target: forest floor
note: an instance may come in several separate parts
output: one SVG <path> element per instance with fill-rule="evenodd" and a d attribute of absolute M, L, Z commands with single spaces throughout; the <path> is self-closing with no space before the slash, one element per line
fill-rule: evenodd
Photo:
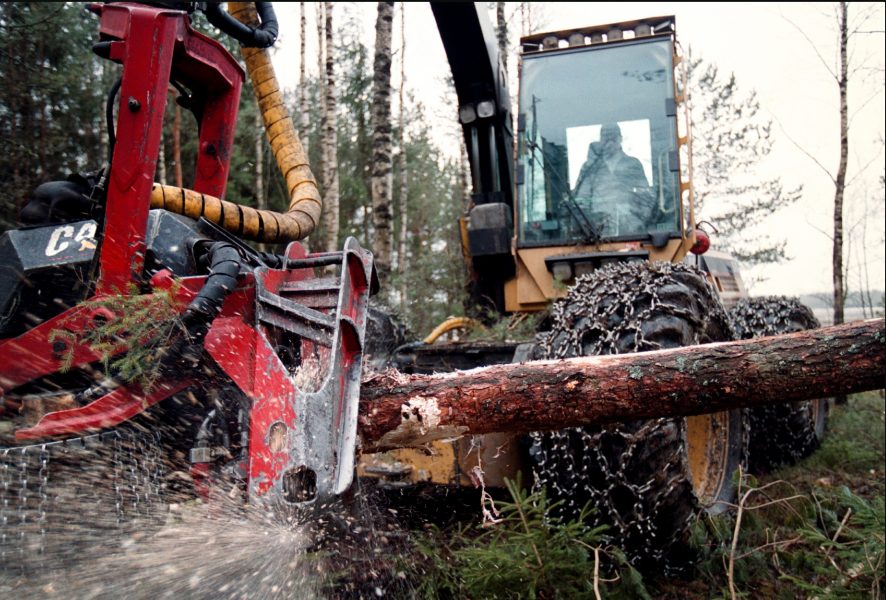
<path fill-rule="evenodd" d="M 886 578 L 884 559 L 884 536 L 886 532 L 884 505 L 886 454 L 886 433 L 884 429 L 884 399 L 881 391 L 851 396 L 847 404 L 832 406 L 826 437 L 821 446 L 813 455 L 796 465 L 779 469 L 762 477 L 743 493 L 748 495 L 740 508 L 743 517 L 739 528 L 734 527 L 738 512 L 709 521 L 701 538 L 705 558 L 698 565 L 693 578 L 687 581 L 658 581 L 649 586 L 655 598 L 883 598 Z"/>
<path fill-rule="evenodd" d="M 40 518 L 32 522 L 23 511 L 13 512 L 10 493 L 0 505 L 5 529 L 0 528 L 0 596 L 27 598 L 233 598 L 401 599 L 638 598 L 661 600 L 735 598 L 885 598 L 886 557 L 884 504 L 886 456 L 883 392 L 871 392 L 850 397 L 847 404 L 833 406 L 822 447 L 804 461 L 757 478 L 745 475 L 735 510 L 720 516 L 696 520 L 691 531 L 696 563 L 678 576 L 642 574 L 630 567 L 602 530 L 589 528 L 583 522 L 551 523 L 541 494 L 527 492 L 515 481 L 508 491 L 494 492 L 499 524 L 485 527 L 476 489 L 438 490 L 432 495 L 404 492 L 382 494 L 363 481 L 338 505 L 287 515 L 278 511 L 248 510 L 237 500 L 236 488 L 213 490 L 223 501 L 205 504 L 191 500 L 157 515 L 162 521 L 139 530 L 114 524 L 124 489 L 108 484 L 109 470 L 77 471 L 77 484 L 26 496 L 32 513 Z M 15 485 L 21 477 L 11 470 L 3 481 Z M 49 462 L 50 471 L 59 473 L 64 466 Z M 66 509 L 56 514 L 49 509 L 54 505 Z"/>
<path fill-rule="evenodd" d="M 516 490 L 499 505 L 516 518 L 505 518 L 494 533 L 477 525 L 481 518 L 476 503 L 473 507 L 473 525 L 456 520 L 417 535 L 417 551 L 409 554 L 406 576 L 415 582 L 409 589 L 410 598 L 646 598 L 659 600 L 729 598 L 883 598 L 886 579 L 886 518 L 884 514 L 886 435 L 884 428 L 884 398 L 883 391 L 854 395 L 844 404 L 832 406 L 826 436 L 819 450 L 800 463 L 759 477 L 743 476 L 735 509 L 721 516 L 700 518 L 693 526 L 692 542 L 696 552 L 696 565 L 677 577 L 642 575 L 626 565 L 617 550 L 606 544 L 605 533 L 584 531 L 573 523 L 551 527 L 537 511 L 538 497 Z"/>

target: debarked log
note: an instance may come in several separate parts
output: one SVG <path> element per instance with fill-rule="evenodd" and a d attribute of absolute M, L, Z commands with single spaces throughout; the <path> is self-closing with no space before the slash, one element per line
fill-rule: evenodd
<path fill-rule="evenodd" d="M 773 337 L 631 354 L 588 357 L 509 364 L 434 375 L 406 375 L 392 370 L 370 375 L 364 380 L 361 394 L 359 428 L 365 451 L 424 445 L 433 439 L 494 432 L 527 432 L 656 417 L 694 415 L 756 405 L 829 397 L 885 388 L 886 332 L 881 318 Z"/>

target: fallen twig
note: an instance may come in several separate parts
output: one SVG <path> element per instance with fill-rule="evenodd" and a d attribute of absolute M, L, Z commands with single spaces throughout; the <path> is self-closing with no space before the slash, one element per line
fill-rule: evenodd
<path fill-rule="evenodd" d="M 836 543 L 839 536 L 851 515 L 852 513 L 852 509 L 848 508 L 846 513 L 843 518 L 834 535 L 831 541 L 834 543 Z M 832 546 L 826 549 L 826 554 L 829 554 Z"/>
<path fill-rule="evenodd" d="M 736 556 L 738 542 L 742 519 L 745 511 L 755 510 L 776 504 L 787 503 L 796 499 L 805 498 L 805 496 L 797 494 L 786 498 L 771 500 L 755 506 L 746 506 L 748 499 L 755 493 L 761 493 L 768 488 L 780 483 L 787 483 L 781 480 L 777 480 L 756 488 L 751 488 L 741 495 L 741 485 L 744 480 L 741 467 L 739 467 L 739 482 L 738 486 L 739 502 L 735 507 L 737 511 L 736 518 L 728 560 L 727 577 L 731 600 L 736 600 L 737 596 L 734 579 L 735 561 L 748 555 Z M 771 545 L 777 542 L 766 544 Z"/>
<path fill-rule="evenodd" d="M 599 547 L 594 547 L 594 574 L 593 585 L 594 593 L 596 600 L 601 600 L 599 589 Z"/>
<path fill-rule="evenodd" d="M 781 548 L 781 547 L 786 548 L 802 540 L 802 536 L 798 536 L 787 540 L 775 541 L 764 544 L 736 557 L 736 560 L 739 560 L 770 547 Z"/>

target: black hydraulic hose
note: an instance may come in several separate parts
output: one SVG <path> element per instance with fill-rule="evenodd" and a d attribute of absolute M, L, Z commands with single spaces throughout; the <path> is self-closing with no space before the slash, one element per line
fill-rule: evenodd
<path fill-rule="evenodd" d="M 199 339 L 205 336 L 210 324 L 220 312 L 223 304 L 228 295 L 236 288 L 237 280 L 243 261 L 237 247 L 228 242 L 216 242 L 210 246 L 207 254 L 210 272 L 204 285 L 198 294 L 185 310 L 183 317 L 184 324 L 188 334 L 195 338 Z"/>
<path fill-rule="evenodd" d="M 256 2 L 255 7 L 262 25 L 254 29 L 243 24 L 223 10 L 220 3 L 210 2 L 206 4 L 205 13 L 210 23 L 238 41 L 245 47 L 268 48 L 275 43 L 278 33 L 278 23 L 271 2 Z"/>
<path fill-rule="evenodd" d="M 116 97 L 120 89 L 122 82 L 122 77 L 119 77 L 110 89 L 106 104 L 106 115 L 108 138 L 108 164 L 110 165 L 112 161 L 114 149 L 116 141 L 116 136 L 114 118 L 114 105 Z"/>
<path fill-rule="evenodd" d="M 255 2 L 257 12 L 261 21 L 260 27 L 254 31 L 254 35 L 256 42 L 255 46 L 265 48 L 273 46 L 277 38 L 279 29 L 277 20 L 271 2 Z"/>

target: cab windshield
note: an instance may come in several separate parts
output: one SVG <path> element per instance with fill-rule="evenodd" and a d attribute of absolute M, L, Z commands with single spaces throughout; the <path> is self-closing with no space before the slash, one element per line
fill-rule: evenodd
<path fill-rule="evenodd" d="M 644 240 L 654 233 L 679 235 L 679 185 L 671 39 L 658 38 L 596 48 L 590 47 L 524 56 L 521 75 L 518 163 L 518 241 L 521 246 L 590 243 L 600 240 Z"/>

